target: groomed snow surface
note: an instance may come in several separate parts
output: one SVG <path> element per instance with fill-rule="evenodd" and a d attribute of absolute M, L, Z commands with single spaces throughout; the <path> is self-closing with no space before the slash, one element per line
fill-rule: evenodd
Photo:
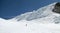
<path fill-rule="evenodd" d="M 26 21 L 24 20 L 19 22 L 11 21 L 4 21 L 0 20 L 0 33 L 60 33 L 60 24 L 55 24 L 51 23 L 45 24 L 41 23 L 37 23 L 30 21 Z"/>

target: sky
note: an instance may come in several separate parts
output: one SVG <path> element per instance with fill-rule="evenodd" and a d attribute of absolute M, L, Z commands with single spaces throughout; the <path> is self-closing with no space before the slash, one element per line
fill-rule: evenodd
<path fill-rule="evenodd" d="M 42 7 L 55 2 L 60 2 L 60 0 L 0 0 L 0 18 L 9 19 L 10 19 L 17 16 L 27 12 L 32 12 L 30 11 L 36 10 Z"/>

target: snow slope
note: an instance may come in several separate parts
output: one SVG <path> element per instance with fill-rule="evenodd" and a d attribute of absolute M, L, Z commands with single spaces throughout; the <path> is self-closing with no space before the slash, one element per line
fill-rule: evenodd
<path fill-rule="evenodd" d="M 60 33 L 60 23 L 59 25 L 60 19 L 60 14 L 52 12 L 52 10 L 54 7 L 55 3 L 51 4 L 47 6 L 37 9 L 39 10 L 35 10 L 32 12 L 28 12 L 18 16 L 9 20 L 7 20 L 0 18 L 0 33 Z"/>
<path fill-rule="evenodd" d="M 31 21 L 23 21 L 17 22 L 11 21 L 13 22 L 7 21 L 9 22 L 5 21 L 4 22 L 0 22 L 0 33 L 60 33 L 60 24 L 47 24 L 35 23 Z"/>

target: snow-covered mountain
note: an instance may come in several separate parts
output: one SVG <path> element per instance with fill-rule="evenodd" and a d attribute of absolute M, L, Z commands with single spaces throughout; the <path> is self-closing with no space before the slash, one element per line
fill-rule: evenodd
<path fill-rule="evenodd" d="M 12 19 L 13 20 L 19 21 L 23 20 L 32 21 L 32 20 L 37 22 L 37 21 L 41 22 L 41 21 L 45 23 L 47 20 L 47 23 L 53 22 L 52 23 L 54 22 L 55 24 L 55 22 L 58 23 L 60 22 L 59 19 L 60 21 L 60 14 L 53 12 L 52 11 L 54 7 L 57 2 L 56 2 L 54 3 L 53 3 L 49 5 L 43 7 L 36 10 L 34 10 L 31 12 L 29 12 L 19 15 Z"/>
<path fill-rule="evenodd" d="M 60 14 L 58 13 L 56 13 L 52 11 L 56 3 L 57 2 L 53 3 L 49 5 L 43 7 L 33 11 L 34 12 L 29 12 L 19 15 L 18 16 L 8 20 L 6 20 L 2 18 L 0 18 L 0 33 L 60 33 L 60 24 L 57 23 L 60 23 Z M 56 23 L 56 24 L 55 25 L 55 23 Z"/>
<path fill-rule="evenodd" d="M 29 12 L 19 15 L 13 19 L 17 19 L 18 21 L 23 20 L 27 20 L 28 21 L 36 19 L 45 17 L 49 15 L 50 14 L 51 15 L 52 14 L 52 10 L 55 4 L 55 3 L 48 5 L 43 7 L 36 10 L 33 10 L 33 12 Z"/>

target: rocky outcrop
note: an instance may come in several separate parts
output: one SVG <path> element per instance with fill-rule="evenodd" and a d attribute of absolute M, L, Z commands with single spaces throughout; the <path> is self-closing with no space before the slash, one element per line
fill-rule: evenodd
<path fill-rule="evenodd" d="M 53 12 L 58 13 L 60 14 L 60 2 L 57 2 L 54 7 Z"/>

